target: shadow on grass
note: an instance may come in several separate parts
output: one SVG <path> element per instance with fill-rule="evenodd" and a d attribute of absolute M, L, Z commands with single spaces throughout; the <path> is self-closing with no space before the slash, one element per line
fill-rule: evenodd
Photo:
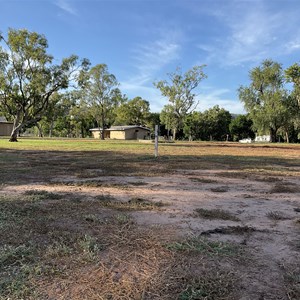
<path fill-rule="evenodd" d="M 0 171 L 1 173 L 0 184 L 21 184 L 38 181 L 49 182 L 59 176 L 74 176 L 84 178 L 88 178 L 108 176 L 157 176 L 184 171 L 203 170 L 234 170 L 248 173 L 257 170 L 268 173 L 276 171 L 287 174 L 294 172 L 297 176 L 300 172 L 300 159 L 294 159 L 281 157 L 265 156 L 254 155 L 249 156 L 221 154 L 217 155 L 177 155 L 175 147 L 174 150 L 170 155 L 162 155 L 156 158 L 148 154 L 138 154 L 113 151 L 35 151 L 3 149 L 0 150 L 1 159 L 0 164 Z"/>

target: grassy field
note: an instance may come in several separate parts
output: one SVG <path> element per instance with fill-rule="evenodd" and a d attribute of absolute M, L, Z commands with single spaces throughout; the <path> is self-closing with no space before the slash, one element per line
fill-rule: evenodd
<path fill-rule="evenodd" d="M 251 144 L 192 142 L 181 142 L 159 145 L 159 157 L 154 159 L 154 144 L 133 142 L 63 139 L 20 139 L 18 143 L 10 143 L 5 139 L 0 139 L 0 299 L 178 299 L 182 300 L 211 299 L 300 299 L 300 265 L 298 260 L 300 252 L 300 219 L 298 215 L 300 190 L 300 145 L 274 144 Z M 281 244 L 286 252 L 274 252 L 279 261 L 269 263 L 271 245 Z M 260 204 L 267 212 L 251 211 Z M 270 285 L 259 279 L 260 273 L 264 274 Z M 286 239 L 286 232 L 291 232 L 290 239 Z M 254 286 L 247 286 L 247 282 L 255 282 Z M 275 238 L 266 244 L 270 236 Z"/>

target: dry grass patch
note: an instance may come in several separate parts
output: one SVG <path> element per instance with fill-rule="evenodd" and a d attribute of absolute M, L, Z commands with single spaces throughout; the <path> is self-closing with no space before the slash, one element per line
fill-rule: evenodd
<path fill-rule="evenodd" d="M 299 193 L 300 191 L 300 190 L 299 186 L 292 183 L 286 182 L 279 182 L 281 183 L 277 183 L 270 189 L 270 193 Z"/>
<path fill-rule="evenodd" d="M 198 208 L 194 210 L 194 215 L 195 217 L 199 217 L 207 219 L 216 219 L 234 221 L 240 221 L 240 219 L 233 214 L 225 210 L 221 209 L 210 209 Z"/>
<path fill-rule="evenodd" d="M 220 186 L 222 187 L 217 187 L 209 189 L 213 192 L 218 193 L 224 193 L 229 191 L 229 187 L 227 186 Z"/>
<path fill-rule="evenodd" d="M 203 183 L 217 183 L 217 181 L 213 179 L 204 177 L 189 177 L 189 178 L 192 182 Z"/>
<path fill-rule="evenodd" d="M 121 210 L 159 210 L 164 206 L 166 205 L 161 202 L 156 202 L 150 201 L 140 198 L 136 197 L 138 198 L 132 198 L 126 202 L 122 201 L 112 200 L 106 200 L 102 202 L 101 203 L 102 206 L 112 209 Z"/>
<path fill-rule="evenodd" d="M 300 299 L 300 268 L 296 266 L 283 266 L 284 274 L 284 279 L 286 287 L 286 291 L 288 299 L 291 300 L 296 300 Z"/>
<path fill-rule="evenodd" d="M 279 211 L 269 211 L 266 215 L 268 218 L 275 221 L 286 220 L 291 219 L 288 217 L 283 213 Z"/>
<path fill-rule="evenodd" d="M 255 232 L 264 232 L 261 230 L 259 230 L 255 228 L 247 226 L 229 226 L 225 227 L 220 227 L 210 230 L 204 231 L 200 234 L 202 235 L 221 234 L 225 234 L 229 235 L 234 234 L 238 235 L 249 234 Z"/>

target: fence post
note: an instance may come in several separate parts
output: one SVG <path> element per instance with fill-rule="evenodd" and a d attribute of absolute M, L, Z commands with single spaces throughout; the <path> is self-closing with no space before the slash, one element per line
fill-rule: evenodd
<path fill-rule="evenodd" d="M 158 155 L 158 125 L 155 125 L 155 156 L 157 159 Z"/>

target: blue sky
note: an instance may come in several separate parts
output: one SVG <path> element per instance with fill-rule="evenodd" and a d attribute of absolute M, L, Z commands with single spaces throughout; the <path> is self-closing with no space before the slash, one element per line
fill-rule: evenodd
<path fill-rule="evenodd" d="M 260 64 L 263 59 L 271 58 L 283 64 L 284 68 L 300 60 L 300 0 L 294 0 L 34 0 L 0 0 L 0 31 L 6 33 L 9 27 L 17 29 L 24 28 L 44 34 L 48 40 L 50 53 L 58 60 L 73 54 L 90 59 L 92 65 L 107 63 L 109 71 L 115 75 L 120 83 L 120 89 L 130 98 L 140 96 L 149 101 L 152 111 L 158 112 L 167 102 L 153 85 L 154 81 L 166 79 L 168 72 L 173 72 L 179 65 L 184 71 L 196 65 L 207 64 L 204 70 L 208 77 L 202 82 L 197 90 L 198 110 L 202 111 L 217 104 L 233 113 L 244 113 L 243 106 L 238 100 L 237 91 L 238 87 L 249 83 L 248 74 L 250 69 Z"/>

